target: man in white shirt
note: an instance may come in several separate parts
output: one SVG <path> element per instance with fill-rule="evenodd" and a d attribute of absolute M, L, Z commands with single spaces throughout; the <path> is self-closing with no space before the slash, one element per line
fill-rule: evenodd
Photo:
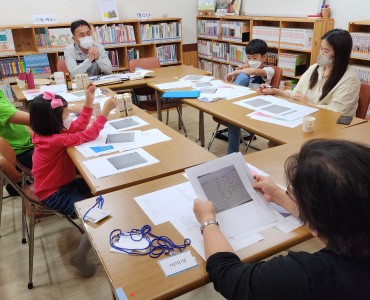
<path fill-rule="evenodd" d="M 87 73 L 89 76 L 93 76 L 101 74 L 112 74 L 112 64 L 103 46 L 95 42 L 92 36 L 90 25 L 84 20 L 78 20 L 71 23 L 71 30 L 73 37 L 74 43 L 67 46 L 64 51 L 64 56 L 69 73 L 73 76 L 77 74 Z"/>

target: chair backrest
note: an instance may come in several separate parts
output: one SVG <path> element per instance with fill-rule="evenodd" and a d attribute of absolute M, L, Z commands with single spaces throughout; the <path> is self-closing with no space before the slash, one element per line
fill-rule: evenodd
<path fill-rule="evenodd" d="M 10 145 L 4 138 L 0 137 L 0 169 L 6 174 L 10 181 L 17 182 L 21 180 L 21 174 L 17 171 L 16 166 L 16 155 L 13 148 Z"/>
<path fill-rule="evenodd" d="M 356 117 L 364 119 L 366 118 L 366 116 L 370 102 L 370 86 L 369 84 L 361 83 L 360 89 L 360 93 L 359 97 L 358 106 L 356 113 Z"/>
<path fill-rule="evenodd" d="M 279 86 L 282 78 L 283 72 L 282 68 L 281 68 L 277 66 L 272 66 L 275 72 L 270 84 L 272 86 L 280 87 Z"/>
<path fill-rule="evenodd" d="M 64 72 L 64 75 L 66 75 L 66 73 L 69 73 L 65 60 L 58 60 L 57 63 L 57 71 L 60 72 Z"/>
<path fill-rule="evenodd" d="M 161 67 L 160 63 L 158 58 L 154 57 L 149 57 L 147 58 L 133 59 L 129 61 L 128 66 L 129 64 L 129 70 L 130 72 L 134 72 L 136 67 L 139 67 L 145 69 L 152 69 Z"/>

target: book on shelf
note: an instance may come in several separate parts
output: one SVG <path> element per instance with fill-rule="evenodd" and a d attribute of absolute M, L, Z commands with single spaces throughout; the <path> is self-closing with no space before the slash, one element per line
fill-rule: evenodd
<path fill-rule="evenodd" d="M 208 20 L 198 19 L 197 22 L 197 33 L 198 37 L 211 38 L 216 38 L 220 37 L 221 33 L 221 24 L 220 20 Z"/>
<path fill-rule="evenodd" d="M 12 31 L 11 29 L 0 29 L 0 56 L 14 55 L 16 54 L 14 42 L 13 38 Z"/>
<path fill-rule="evenodd" d="M 351 55 L 352 58 L 366 59 L 370 59 L 370 33 L 362 32 L 351 32 L 353 43 Z"/>
<path fill-rule="evenodd" d="M 0 92 L 1 90 L 10 102 L 14 102 L 14 99 L 12 90 L 9 83 L 4 83 L 6 84 L 0 84 Z"/>
<path fill-rule="evenodd" d="M 94 26 L 93 36 L 95 41 L 100 44 L 105 45 L 114 45 L 118 46 L 123 45 L 136 45 L 136 39 L 133 25 L 118 24 L 114 24 L 110 25 L 105 24 L 100 26 Z"/>
<path fill-rule="evenodd" d="M 156 54 L 161 64 L 164 64 L 175 63 L 178 61 L 177 58 L 177 45 L 175 44 L 171 45 L 164 45 L 156 48 Z"/>
<path fill-rule="evenodd" d="M 118 50 L 109 50 L 111 51 L 107 51 L 108 56 L 111 62 L 113 69 L 118 69 L 120 67 L 119 62 Z"/>
<path fill-rule="evenodd" d="M 357 75 L 362 83 L 369 84 L 370 84 L 370 66 L 358 65 L 353 65 L 354 68 Z"/>
<path fill-rule="evenodd" d="M 282 68 L 283 70 L 283 76 L 292 76 L 292 77 L 301 75 L 305 72 L 307 68 L 306 66 L 308 57 L 306 53 L 280 53 L 279 56 L 278 62 L 278 66 Z"/>
<path fill-rule="evenodd" d="M 283 48 L 298 50 L 311 50 L 312 46 L 313 29 L 291 28 L 281 28 L 280 37 L 280 47 Z"/>
<path fill-rule="evenodd" d="M 252 35 L 254 40 L 255 39 L 260 39 L 265 41 L 269 47 L 278 47 L 280 35 L 280 29 L 279 27 L 267 26 L 253 26 Z"/>
<path fill-rule="evenodd" d="M 0 59 L 0 80 L 7 82 L 15 82 L 16 78 L 18 77 L 19 73 L 24 73 L 26 70 L 23 58 L 22 57 L 19 61 L 18 58 L 7 58 L 3 59 Z"/>
<path fill-rule="evenodd" d="M 238 45 L 230 45 L 229 56 L 229 62 L 232 63 L 236 64 L 241 65 L 247 60 L 247 55 L 245 51 L 246 46 Z"/>
<path fill-rule="evenodd" d="M 208 40 L 198 40 L 198 56 L 202 58 L 208 59 L 212 59 L 212 41 Z"/>
<path fill-rule="evenodd" d="M 229 62 L 229 45 L 228 43 L 218 42 L 213 42 L 212 51 L 212 55 L 214 60 L 221 62 Z"/>
<path fill-rule="evenodd" d="M 241 21 L 223 21 L 221 24 L 221 30 L 222 40 L 229 41 L 239 42 L 243 42 L 243 28 L 249 28 L 249 22 Z"/>
<path fill-rule="evenodd" d="M 72 38 L 72 34 L 69 28 L 35 28 L 35 32 L 36 42 L 40 52 L 50 52 L 51 48 L 55 51 L 63 51 L 65 47 L 74 42 Z"/>
<path fill-rule="evenodd" d="M 273 52 L 268 52 L 267 54 L 267 58 L 265 64 L 266 65 L 273 66 L 277 66 L 278 64 L 278 54 Z"/>
<path fill-rule="evenodd" d="M 27 72 L 32 72 L 36 78 L 43 78 L 51 75 L 51 71 L 47 54 L 35 54 L 33 55 L 24 55 L 24 61 L 25 67 Z"/>
<path fill-rule="evenodd" d="M 225 80 L 227 74 L 232 72 L 234 71 L 236 67 L 234 66 L 223 64 L 221 64 L 221 72 L 220 77 L 221 75 L 220 79 Z"/>
<path fill-rule="evenodd" d="M 279 86 L 279 89 L 284 90 L 293 90 L 296 85 L 297 85 L 298 81 L 297 79 L 282 79 Z"/>
<path fill-rule="evenodd" d="M 213 73 L 212 66 L 213 63 L 210 61 L 203 59 L 198 59 L 198 68 L 204 70 L 208 72 Z"/>
<path fill-rule="evenodd" d="M 140 57 L 140 51 L 137 49 L 133 48 L 131 49 L 127 49 L 127 55 L 128 61 L 132 60 L 133 59 L 139 59 Z"/>
<path fill-rule="evenodd" d="M 140 34 L 142 43 L 165 42 L 170 42 L 181 41 L 181 22 L 170 22 L 168 23 L 160 23 L 156 24 L 148 23 L 140 25 Z"/>

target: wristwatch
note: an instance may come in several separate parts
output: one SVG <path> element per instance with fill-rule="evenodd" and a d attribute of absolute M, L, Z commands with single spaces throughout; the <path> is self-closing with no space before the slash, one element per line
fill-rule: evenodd
<path fill-rule="evenodd" d="M 207 220 L 203 223 L 202 223 L 200 227 L 201 233 L 202 235 L 203 233 L 204 228 L 208 226 L 208 225 L 212 225 L 213 224 L 219 226 L 219 224 L 216 220 L 212 219 L 208 219 L 210 220 Z"/>

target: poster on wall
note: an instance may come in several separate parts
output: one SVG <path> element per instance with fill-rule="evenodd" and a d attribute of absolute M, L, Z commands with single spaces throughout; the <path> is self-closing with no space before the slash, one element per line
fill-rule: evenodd
<path fill-rule="evenodd" d="M 114 21 L 119 20 L 118 12 L 116 2 L 116 0 L 98 0 L 99 7 L 102 20 L 103 21 Z"/>
<path fill-rule="evenodd" d="M 216 0 L 216 6 L 215 8 L 217 12 L 217 9 L 227 9 L 226 14 L 231 15 L 239 15 L 240 10 L 241 6 L 241 0 Z"/>
<path fill-rule="evenodd" d="M 198 11 L 215 11 L 215 0 L 198 0 Z"/>

